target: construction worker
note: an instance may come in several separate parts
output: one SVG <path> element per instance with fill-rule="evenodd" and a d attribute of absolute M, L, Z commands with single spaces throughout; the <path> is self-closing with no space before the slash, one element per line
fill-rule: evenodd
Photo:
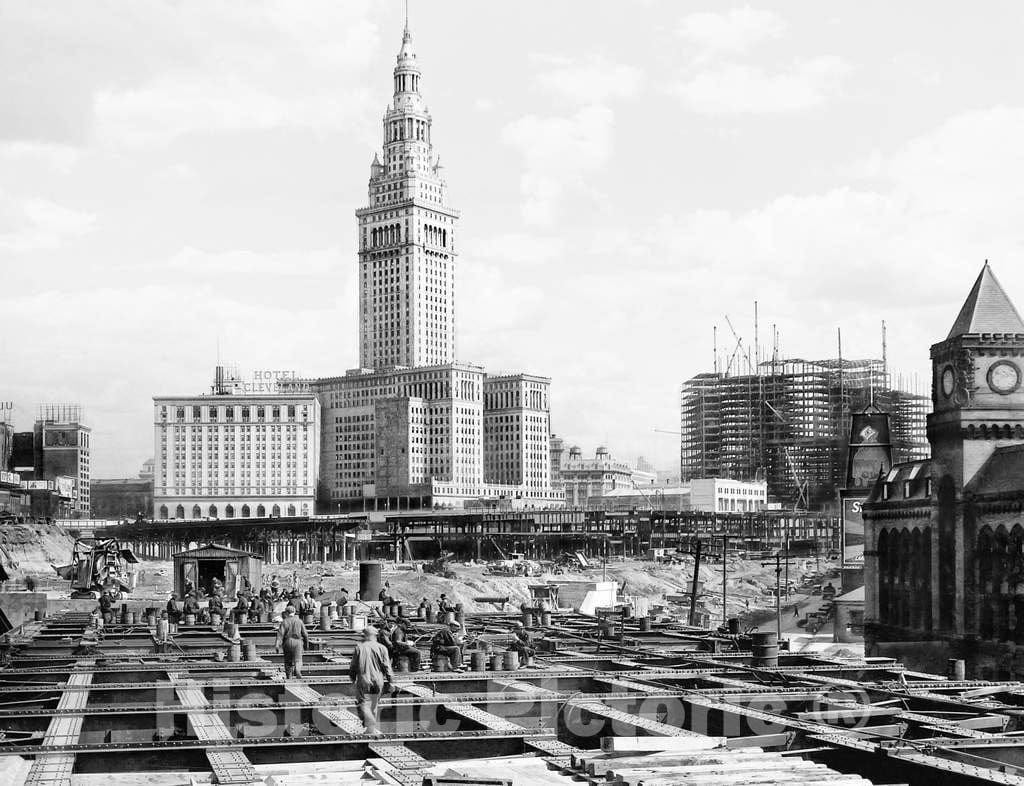
<path fill-rule="evenodd" d="M 385 615 L 389 614 L 390 607 L 394 605 L 396 601 L 392 596 L 390 590 L 390 582 L 385 581 L 384 585 L 380 591 L 377 599 L 382 603 L 382 610 Z"/>
<path fill-rule="evenodd" d="M 234 610 L 236 622 L 240 624 L 248 622 L 249 612 L 251 604 L 245 592 L 240 592 L 237 596 L 237 602 Z"/>
<path fill-rule="evenodd" d="M 458 622 L 453 621 L 437 632 L 431 640 L 431 658 L 441 654 L 447 656 L 454 671 L 465 671 L 462 662 L 462 638 L 460 634 L 461 626 Z"/>
<path fill-rule="evenodd" d="M 101 596 L 99 602 L 100 611 L 104 624 L 113 624 L 113 601 L 109 591 L 104 591 Z"/>
<path fill-rule="evenodd" d="M 253 623 L 257 623 L 261 621 L 262 614 L 264 610 L 264 605 L 262 593 L 253 597 L 249 610 L 249 621 Z"/>
<path fill-rule="evenodd" d="M 345 616 L 347 612 L 347 607 L 350 601 L 348 591 L 346 588 L 341 588 L 340 593 L 337 599 L 338 610 L 339 616 Z"/>
<path fill-rule="evenodd" d="M 410 671 L 419 672 L 421 665 L 421 652 L 408 641 L 407 632 L 408 624 L 404 619 L 400 619 L 396 624 L 392 623 L 390 634 L 392 656 L 395 663 L 399 657 L 406 657 L 409 662 Z"/>
<path fill-rule="evenodd" d="M 177 605 L 177 595 L 172 592 L 166 606 L 166 610 L 168 622 L 173 624 L 177 624 L 179 620 L 179 613 Z"/>
<path fill-rule="evenodd" d="M 286 678 L 302 678 L 302 659 L 304 648 L 309 646 L 309 639 L 307 631 L 301 619 L 297 618 L 295 607 L 289 604 L 285 609 L 283 618 L 277 633 L 275 651 L 284 653 L 284 668 Z"/>
<path fill-rule="evenodd" d="M 219 592 L 217 592 L 210 597 L 208 604 L 208 612 L 210 616 L 210 622 L 215 614 L 220 616 L 222 621 L 224 617 L 224 611 L 223 600 Z"/>
<path fill-rule="evenodd" d="M 353 683 L 358 715 L 368 735 L 380 736 L 378 724 L 378 705 L 381 695 L 389 691 L 394 678 L 388 651 L 377 639 L 377 631 L 372 625 L 363 630 L 363 641 L 356 645 L 352 655 L 349 670 L 349 676 Z"/>
<path fill-rule="evenodd" d="M 438 613 L 442 616 L 450 612 L 455 612 L 455 607 L 448 600 L 446 594 L 442 593 L 438 600 Z"/>
<path fill-rule="evenodd" d="M 526 665 L 528 658 L 532 658 L 536 651 L 530 634 L 525 628 L 522 622 L 516 621 L 513 625 L 513 634 L 509 649 L 517 652 L 519 656 L 519 660 L 522 665 Z"/>
<path fill-rule="evenodd" d="M 198 620 L 201 615 L 201 610 L 198 601 L 194 592 L 188 594 L 184 601 L 183 608 L 184 615 L 191 615 Z"/>

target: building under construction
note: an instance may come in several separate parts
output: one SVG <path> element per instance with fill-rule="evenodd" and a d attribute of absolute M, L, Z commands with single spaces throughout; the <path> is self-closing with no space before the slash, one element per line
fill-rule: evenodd
<path fill-rule="evenodd" d="M 758 362 L 753 373 L 738 375 L 717 372 L 700 374 L 684 382 L 681 392 L 681 473 L 683 481 L 704 477 L 728 477 L 743 480 L 763 478 L 768 482 L 769 499 L 784 506 L 811 509 L 835 505 L 837 490 L 843 482 L 851 414 L 873 405 L 890 414 L 895 461 L 903 461 L 926 456 L 925 420 L 931 401 L 924 396 L 894 388 L 883 360 L 817 360 L 787 359 Z"/>

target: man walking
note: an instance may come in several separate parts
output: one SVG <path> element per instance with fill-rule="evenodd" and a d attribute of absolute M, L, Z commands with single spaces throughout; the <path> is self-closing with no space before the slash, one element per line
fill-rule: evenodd
<path fill-rule="evenodd" d="M 378 724 L 378 705 L 381 695 L 388 690 L 394 678 L 388 651 L 377 639 L 377 630 L 369 625 L 363 632 L 363 641 L 356 645 L 350 662 L 349 675 L 353 683 L 358 715 L 367 733 L 372 736 L 380 736 Z"/>
<path fill-rule="evenodd" d="M 284 610 L 284 617 L 278 630 L 275 651 L 284 653 L 284 667 L 286 679 L 291 677 L 302 678 L 302 659 L 304 648 L 309 646 L 309 639 L 307 631 L 301 619 L 295 616 L 295 607 L 289 604 Z"/>

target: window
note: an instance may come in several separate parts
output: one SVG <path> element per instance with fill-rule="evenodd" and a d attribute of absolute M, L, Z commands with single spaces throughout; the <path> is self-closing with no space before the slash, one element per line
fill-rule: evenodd
<path fill-rule="evenodd" d="M 231 519 L 229 518 L 234 518 L 234 509 L 232 504 L 227 504 L 225 511 L 225 517 Z"/>
<path fill-rule="evenodd" d="M 242 422 L 250 422 L 250 408 L 247 406 L 242 406 L 241 409 L 241 418 Z"/>
<path fill-rule="evenodd" d="M 212 518 L 217 518 L 218 512 L 217 514 L 217 509 L 216 505 L 210 505 L 208 512 L 208 515 Z"/>
<path fill-rule="evenodd" d="M 176 519 L 185 519 L 185 514 L 184 507 L 180 504 L 176 507 L 175 516 Z"/>
<path fill-rule="evenodd" d="M 296 514 L 296 510 L 294 505 L 289 505 L 287 511 L 287 515 L 290 517 L 294 517 Z"/>
<path fill-rule="evenodd" d="M 185 411 L 184 407 L 176 407 L 176 420 L 180 421 L 184 421 L 184 415 Z"/>
<path fill-rule="evenodd" d="M 168 509 L 166 505 L 162 505 L 159 510 L 159 518 L 166 520 L 168 517 Z"/>
<path fill-rule="evenodd" d="M 218 418 L 218 408 L 212 405 L 209 409 L 209 421 L 216 422 Z"/>
<path fill-rule="evenodd" d="M 199 505 L 194 505 L 192 509 L 192 519 L 200 519 L 202 516 L 201 509 Z"/>
<path fill-rule="evenodd" d="M 258 421 L 263 421 L 265 418 L 265 409 L 263 406 L 259 406 L 256 413 Z"/>
<path fill-rule="evenodd" d="M 275 504 L 272 508 L 272 512 L 271 513 L 272 517 L 280 517 L 280 509 L 279 505 Z"/>
<path fill-rule="evenodd" d="M 234 414 L 235 410 L 233 406 L 228 406 L 225 410 L 225 418 L 227 422 L 234 422 Z"/>
<path fill-rule="evenodd" d="M 241 509 L 241 518 L 250 518 L 250 509 L 248 505 L 244 504 Z"/>
<path fill-rule="evenodd" d="M 264 505 L 260 504 L 257 508 L 257 512 L 256 513 L 257 517 L 262 518 L 266 516 L 266 511 Z"/>
<path fill-rule="evenodd" d="M 192 406 L 192 417 L 193 421 L 201 421 L 201 406 Z"/>

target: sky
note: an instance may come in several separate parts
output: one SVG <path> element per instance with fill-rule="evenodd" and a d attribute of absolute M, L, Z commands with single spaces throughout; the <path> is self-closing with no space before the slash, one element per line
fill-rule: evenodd
<path fill-rule="evenodd" d="M 1005 1 L 975 7 L 955 2 L 768 3 L 686 2 L 410 0 L 410 25 L 452 205 L 462 210 L 458 270 L 458 358 L 496 372 L 523 371 L 552 377 L 552 429 L 588 454 L 603 443 L 620 459 L 644 456 L 660 468 L 678 467 L 677 431 L 679 384 L 713 365 L 713 327 L 723 365 L 737 344 L 726 318 L 750 347 L 757 300 L 763 353 L 776 325 L 785 357 L 834 356 L 840 329 L 845 357 L 881 356 L 881 321 L 887 322 L 889 365 L 928 392 L 928 346 L 943 339 L 986 258 L 1012 298 L 1024 307 L 1024 47 L 1024 5 Z M 274 369 L 327 377 L 358 365 L 356 223 L 388 100 L 405 14 L 400 0 L 94 0 L 0 0 L 0 401 L 14 401 L 16 425 L 29 426 L 40 403 L 78 402 L 91 426 L 93 477 L 133 476 L 153 451 L 152 396 L 208 392 L 218 357 L 244 370 Z"/>

